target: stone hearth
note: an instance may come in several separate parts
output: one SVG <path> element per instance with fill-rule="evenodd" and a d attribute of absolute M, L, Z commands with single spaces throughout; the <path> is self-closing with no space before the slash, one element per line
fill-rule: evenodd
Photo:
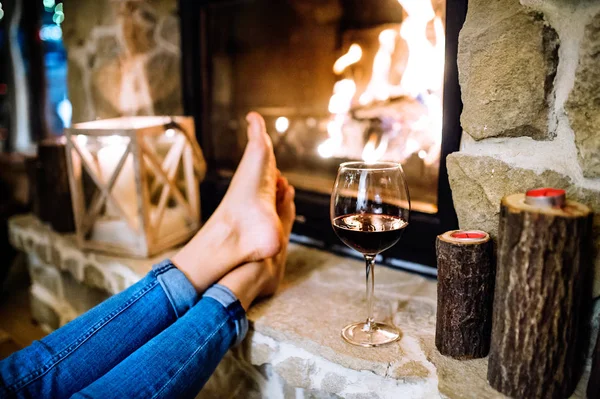
<path fill-rule="evenodd" d="M 360 320 L 364 313 L 364 264 L 359 260 L 339 257 L 323 251 L 291 244 L 288 260 L 286 277 L 281 291 L 274 299 L 260 302 L 249 311 L 251 331 L 242 345 L 229 352 L 199 397 L 280 398 L 310 397 L 315 398 L 432 398 L 436 397 L 463 398 L 503 398 L 486 381 L 487 359 L 460 361 L 441 356 L 434 346 L 436 306 L 436 281 L 382 266 L 376 269 L 376 314 L 379 319 L 392 319 L 402 332 L 402 339 L 397 343 L 379 348 L 360 348 L 345 343 L 340 336 L 340 329 L 350 321 Z M 10 222 L 10 237 L 13 245 L 26 253 L 33 282 L 31 292 L 34 315 L 49 330 L 59 327 L 112 294 L 118 293 L 142 278 L 160 258 L 137 260 L 107 256 L 77 250 L 72 235 L 58 235 L 32 216 L 15 216 Z M 573 398 L 583 398 L 590 366 L 589 362 Z M 600 305 L 597 301 L 595 308 L 594 331 L 598 328 Z"/>

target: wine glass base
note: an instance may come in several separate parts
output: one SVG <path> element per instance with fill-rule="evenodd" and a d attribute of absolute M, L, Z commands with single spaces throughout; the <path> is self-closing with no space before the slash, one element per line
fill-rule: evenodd
<path fill-rule="evenodd" d="M 365 321 L 348 325 L 343 329 L 341 334 L 344 340 L 349 343 L 354 345 L 366 347 L 374 347 L 394 342 L 400 338 L 400 331 L 394 326 L 389 324 L 377 322 L 371 323 L 371 330 L 367 329 Z"/>

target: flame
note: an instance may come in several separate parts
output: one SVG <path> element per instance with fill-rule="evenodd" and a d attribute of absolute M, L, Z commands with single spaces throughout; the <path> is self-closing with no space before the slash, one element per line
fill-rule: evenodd
<path fill-rule="evenodd" d="M 371 164 L 375 163 L 380 160 L 384 156 L 388 146 L 388 137 L 384 135 L 381 139 L 380 143 L 377 147 L 375 146 L 377 139 L 376 134 L 371 134 L 368 141 L 365 146 L 362 153 L 362 158 L 367 164 Z"/>
<path fill-rule="evenodd" d="M 351 79 L 344 79 L 335 83 L 333 91 L 334 93 L 330 99 L 329 105 L 328 109 L 330 113 L 335 114 L 344 114 L 348 112 L 351 108 L 352 103 L 352 99 L 356 91 L 356 86 L 355 82 Z"/>
<path fill-rule="evenodd" d="M 333 72 L 338 75 L 342 73 L 347 67 L 358 62 L 362 57 L 362 48 L 357 44 L 352 44 L 349 49 L 348 52 L 337 59 L 333 66 Z"/>
<path fill-rule="evenodd" d="M 410 95 L 415 97 L 429 90 L 436 91 L 442 87 L 443 79 L 444 55 L 444 46 L 445 40 L 443 26 L 440 18 L 436 17 L 430 2 L 419 0 L 398 0 L 409 15 L 403 22 L 400 28 L 400 36 L 407 42 L 409 55 L 408 62 L 401 79 L 400 86 Z M 436 42 L 434 46 L 427 38 L 427 24 L 434 19 L 433 25 L 436 36 Z"/>
<path fill-rule="evenodd" d="M 330 99 L 328 110 L 333 114 L 327 125 L 327 130 L 330 137 L 318 146 L 317 150 L 320 156 L 324 158 L 329 158 L 335 155 L 337 149 L 341 148 L 343 141 L 343 127 L 348 118 L 348 113 L 351 108 L 353 98 L 356 92 L 356 83 L 351 79 L 344 79 L 335 83 L 334 88 L 334 93 Z"/>
<path fill-rule="evenodd" d="M 401 131 L 416 132 L 405 139 L 404 147 L 400 152 L 388 154 L 396 160 L 402 160 L 415 153 L 429 166 L 439 160 L 442 134 L 442 95 L 445 45 L 444 26 L 441 18 L 437 16 L 430 1 L 420 0 L 397 0 L 407 14 L 399 29 L 393 28 L 382 30 L 378 37 L 379 47 L 373 60 L 371 77 L 363 92 L 358 94 L 356 83 L 351 79 L 342 79 L 335 83 L 328 107 L 331 116 L 327 126 L 328 138 L 318 146 L 318 153 L 325 158 L 337 155 L 348 156 L 344 143 L 349 143 L 352 119 L 349 113 L 355 103 L 364 106 L 402 96 L 411 97 L 422 104 L 427 110 L 421 118 L 408 124 L 398 116 L 391 126 L 399 125 L 390 132 L 384 132 L 377 145 L 377 136 L 371 135 L 362 149 L 362 157 L 365 162 L 372 163 L 384 158 L 388 149 L 390 137 Z M 334 63 L 333 70 L 336 75 L 342 74 L 349 66 L 362 60 L 363 51 L 360 45 L 353 43 L 345 54 Z M 406 42 L 408 49 L 408 59 L 404 71 L 396 71 L 394 63 L 397 42 L 400 37 Z M 399 84 L 394 83 L 390 80 L 394 72 L 403 72 Z M 433 43 L 426 37 L 429 24 L 433 25 L 434 39 Z M 353 152 L 350 157 L 356 156 Z"/>
<path fill-rule="evenodd" d="M 390 97 L 391 86 L 389 82 L 389 78 L 392 62 L 392 58 L 395 48 L 395 43 L 397 36 L 397 32 L 393 29 L 385 29 L 379 35 L 379 39 L 380 47 L 374 58 L 371 79 L 366 89 L 359 98 L 360 105 L 366 105 L 375 100 L 384 101 Z"/>

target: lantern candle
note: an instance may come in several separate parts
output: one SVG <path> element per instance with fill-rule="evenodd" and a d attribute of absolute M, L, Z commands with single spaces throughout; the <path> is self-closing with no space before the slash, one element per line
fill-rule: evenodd
<path fill-rule="evenodd" d="M 132 155 L 127 153 L 127 158 L 116 180 L 112 190 L 112 195 L 129 220 L 133 220 L 136 213 L 137 199 Z M 127 148 L 127 146 L 119 136 L 111 136 L 106 138 L 108 145 L 99 149 L 97 153 L 100 177 L 104 184 L 108 184 Z M 107 205 L 107 213 L 114 217 L 119 215 L 110 202 Z"/>

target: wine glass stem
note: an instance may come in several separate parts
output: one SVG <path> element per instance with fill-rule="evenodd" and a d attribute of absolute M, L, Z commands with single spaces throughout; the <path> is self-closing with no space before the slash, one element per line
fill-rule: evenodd
<path fill-rule="evenodd" d="M 374 321 L 373 316 L 373 306 L 374 284 L 374 276 L 375 256 L 371 255 L 365 255 L 366 267 L 366 287 L 367 309 L 367 318 L 365 328 L 366 331 L 372 331 L 372 325 Z"/>

